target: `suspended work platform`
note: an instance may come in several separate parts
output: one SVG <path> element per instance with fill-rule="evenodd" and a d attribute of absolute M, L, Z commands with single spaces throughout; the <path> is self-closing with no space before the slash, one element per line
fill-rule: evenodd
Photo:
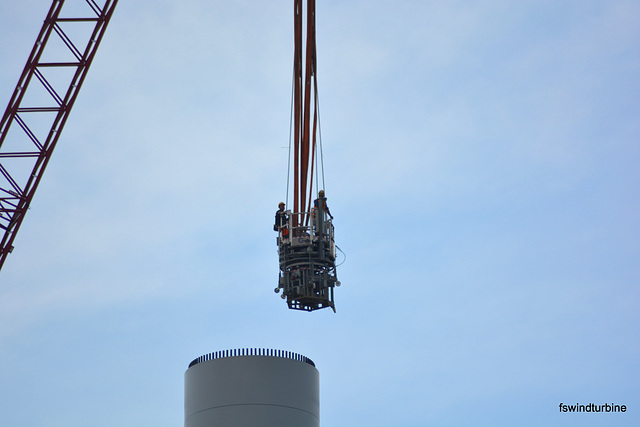
<path fill-rule="evenodd" d="M 282 218 L 276 226 L 278 233 L 278 246 L 280 271 L 278 286 L 274 292 L 282 292 L 281 298 L 286 299 L 289 309 L 309 311 L 330 307 L 335 313 L 334 296 L 334 286 L 340 286 L 336 273 L 336 248 L 334 238 L 334 227 L 331 219 L 323 207 L 327 203 L 320 203 L 312 212 L 294 213 L 288 210 L 281 213 Z"/>
<path fill-rule="evenodd" d="M 274 230 L 278 231 L 279 277 L 275 293 L 282 292 L 281 297 L 286 300 L 290 309 L 312 311 L 329 307 L 335 312 L 334 288 L 340 285 L 336 273 L 336 249 L 340 250 L 335 244 L 333 218 L 327 206 L 324 190 L 325 185 L 316 72 L 317 59 L 316 52 L 315 0 L 307 0 L 303 9 L 304 0 L 294 0 L 294 56 L 290 130 L 286 201 L 289 201 L 289 184 L 293 183 L 292 206 L 286 211 L 284 202 L 279 203 Z M 306 43 L 302 41 L 306 32 Z M 318 197 L 312 202 L 314 193 Z"/>

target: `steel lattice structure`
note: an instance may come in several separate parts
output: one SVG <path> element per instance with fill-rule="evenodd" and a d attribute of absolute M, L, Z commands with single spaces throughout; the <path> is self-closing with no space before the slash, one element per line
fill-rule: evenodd
<path fill-rule="evenodd" d="M 54 0 L 0 123 L 0 230 L 3 234 L 0 246 L 0 269 L 13 249 L 13 242 L 58 140 L 118 1 L 106 0 L 101 8 L 94 0 L 86 0 L 86 16 L 60 17 L 65 0 Z M 25 97 L 35 85 L 41 94 L 25 101 Z M 77 33 L 81 25 L 86 38 L 79 43 L 78 38 L 67 35 Z M 57 38 L 58 49 L 46 49 Z M 62 84 L 55 78 L 60 75 L 67 76 Z M 9 132 L 13 124 L 22 129 Z"/>

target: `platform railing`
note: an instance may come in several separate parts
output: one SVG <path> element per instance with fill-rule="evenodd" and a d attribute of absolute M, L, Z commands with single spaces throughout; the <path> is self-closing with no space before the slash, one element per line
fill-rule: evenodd
<path fill-rule="evenodd" d="M 332 219 L 327 216 L 323 211 L 321 221 L 316 221 L 315 212 L 298 212 L 284 211 L 287 218 L 287 225 L 278 229 L 280 241 L 284 243 L 290 243 L 297 239 L 299 244 L 305 243 L 305 238 L 308 238 L 307 244 L 316 240 L 320 237 L 330 244 L 332 253 L 335 253 L 334 232 L 334 228 L 332 223 Z M 309 225 L 304 225 L 305 220 Z M 318 224 L 321 224 L 320 230 Z"/>

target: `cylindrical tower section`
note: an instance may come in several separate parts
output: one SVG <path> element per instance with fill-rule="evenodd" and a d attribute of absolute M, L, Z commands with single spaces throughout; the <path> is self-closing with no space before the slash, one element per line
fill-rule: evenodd
<path fill-rule="evenodd" d="M 185 427 L 319 427 L 319 374 L 313 362 L 306 357 L 295 353 L 269 349 L 237 349 L 215 352 L 199 357 L 190 364 L 185 374 Z"/>

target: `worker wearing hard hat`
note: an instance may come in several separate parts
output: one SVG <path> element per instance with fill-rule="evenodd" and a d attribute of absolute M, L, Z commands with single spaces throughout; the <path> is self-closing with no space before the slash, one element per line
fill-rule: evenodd
<path fill-rule="evenodd" d="M 322 211 L 323 210 L 332 220 L 333 218 L 327 205 L 324 190 L 320 190 L 318 194 L 318 198 L 314 201 L 313 215 L 315 218 L 315 212 L 321 202 Z"/>
<path fill-rule="evenodd" d="M 287 225 L 288 219 L 288 218 L 285 212 L 285 205 L 284 201 L 279 203 L 279 208 L 276 212 L 275 214 L 275 218 L 274 231 L 278 231 L 280 227 L 284 227 Z"/>

